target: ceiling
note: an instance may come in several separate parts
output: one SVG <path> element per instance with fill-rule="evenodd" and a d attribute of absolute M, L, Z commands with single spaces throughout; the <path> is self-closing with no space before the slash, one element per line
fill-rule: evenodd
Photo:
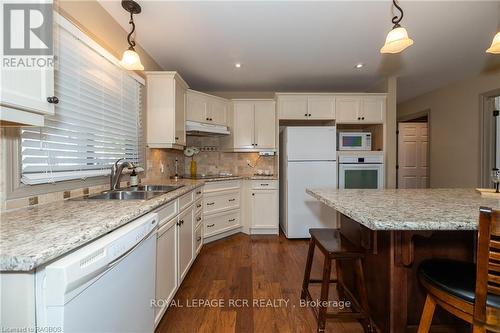
<path fill-rule="evenodd" d="M 135 17 L 137 28 L 136 40 L 164 69 L 178 71 L 194 90 L 210 91 L 366 91 L 387 75 L 398 75 L 398 101 L 403 101 L 465 77 L 498 68 L 500 56 L 486 55 L 485 50 L 491 43 L 493 36 L 500 28 L 500 1 L 400 1 L 405 13 L 402 23 L 416 43 L 400 55 L 381 55 L 379 51 L 391 26 L 391 3 L 386 1 L 276 2 L 196 2 L 146 1 L 139 1 L 143 12 Z M 129 30 L 128 15 L 121 7 L 120 1 L 101 1 L 102 5 L 125 29 Z M 354 69 L 355 64 L 361 62 L 366 66 L 360 70 Z M 238 69 L 233 65 L 238 62 L 243 65 Z"/>

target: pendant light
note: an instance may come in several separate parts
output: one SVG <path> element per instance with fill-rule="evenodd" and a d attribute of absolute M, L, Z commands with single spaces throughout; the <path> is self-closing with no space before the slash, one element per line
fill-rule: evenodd
<path fill-rule="evenodd" d="M 397 15 L 392 18 L 392 22 L 394 25 L 391 31 L 387 34 L 385 45 L 381 48 L 380 52 L 384 54 L 384 53 L 388 53 L 393 54 L 401 52 L 414 43 L 412 39 L 409 38 L 406 29 L 399 24 L 403 18 L 404 14 L 402 8 L 398 5 L 396 0 L 393 0 L 393 5 L 400 13 L 399 18 Z"/>
<path fill-rule="evenodd" d="M 127 39 L 129 46 L 128 50 L 124 52 L 120 63 L 123 67 L 129 70 L 144 70 L 144 66 L 142 64 L 138 55 L 135 50 L 136 42 L 131 38 L 135 30 L 135 24 L 133 20 L 133 15 L 141 13 L 141 6 L 136 2 L 132 0 L 122 0 L 121 2 L 122 6 L 126 11 L 130 13 L 130 19 L 129 24 L 133 25 L 132 26 L 132 31 L 128 34 Z"/>
<path fill-rule="evenodd" d="M 496 54 L 500 54 L 500 32 L 498 32 L 494 37 L 491 46 L 486 51 L 487 53 Z"/>

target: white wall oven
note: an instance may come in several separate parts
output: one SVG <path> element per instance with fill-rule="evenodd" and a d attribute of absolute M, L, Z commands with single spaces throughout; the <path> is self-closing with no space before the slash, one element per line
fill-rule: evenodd
<path fill-rule="evenodd" d="M 351 154 L 339 154 L 338 160 L 339 166 L 339 189 L 384 189 L 384 156 L 382 152 L 379 154 L 365 154 L 361 153 Z"/>

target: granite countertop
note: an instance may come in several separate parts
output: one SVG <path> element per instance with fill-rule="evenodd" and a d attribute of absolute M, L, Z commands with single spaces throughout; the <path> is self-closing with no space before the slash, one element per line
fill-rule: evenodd
<path fill-rule="evenodd" d="M 483 206 L 500 209 L 500 200 L 492 198 L 483 197 L 473 189 L 388 189 L 384 190 L 352 189 L 341 190 L 337 189 L 307 189 L 306 192 L 320 201 L 372 230 L 476 230 L 478 226 L 479 207 Z"/>
<path fill-rule="evenodd" d="M 29 271 L 85 244 L 113 230 L 194 189 L 203 185 L 205 181 L 191 180 L 155 182 L 167 185 L 184 185 L 183 187 L 163 195 L 145 201 L 133 200 L 69 200 L 9 211 L 0 214 L 0 271 Z"/>

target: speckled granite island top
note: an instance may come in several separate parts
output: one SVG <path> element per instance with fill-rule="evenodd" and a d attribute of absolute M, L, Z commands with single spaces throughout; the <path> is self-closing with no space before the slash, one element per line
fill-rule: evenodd
<path fill-rule="evenodd" d="M 346 216 L 373 230 L 476 230 L 478 225 L 479 207 L 483 206 L 500 209 L 500 200 L 483 197 L 473 189 L 388 189 L 384 190 L 350 189 L 343 190 L 335 189 L 307 189 L 306 192 L 323 203 L 335 209 Z"/>
<path fill-rule="evenodd" d="M 180 180 L 161 183 L 185 186 L 163 195 L 145 201 L 133 200 L 70 200 L 37 206 L 32 208 L 20 209 L 2 213 L 0 217 L 0 271 L 29 271 L 85 244 L 109 232 L 198 187 L 204 185 L 203 181 Z"/>

